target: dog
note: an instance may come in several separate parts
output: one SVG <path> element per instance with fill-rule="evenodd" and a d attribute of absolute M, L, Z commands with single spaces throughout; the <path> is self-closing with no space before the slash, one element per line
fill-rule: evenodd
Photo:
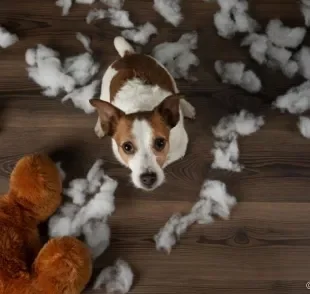
<path fill-rule="evenodd" d="M 103 77 L 100 99 L 91 99 L 90 103 L 98 111 L 98 119 L 94 129 L 97 136 L 101 138 L 108 134 L 112 139 L 112 149 L 117 160 L 132 171 L 131 178 L 135 187 L 148 191 L 153 190 L 161 185 L 165 179 L 163 168 L 185 156 L 188 143 L 188 136 L 184 126 L 184 117 L 195 119 L 195 109 L 179 92 L 174 79 L 163 65 L 150 56 L 136 53 L 132 46 L 122 37 L 115 37 L 114 45 L 120 57 L 108 67 Z"/>

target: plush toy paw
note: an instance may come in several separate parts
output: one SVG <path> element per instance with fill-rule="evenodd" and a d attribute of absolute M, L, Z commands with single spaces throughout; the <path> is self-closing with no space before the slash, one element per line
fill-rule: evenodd
<path fill-rule="evenodd" d="M 12 173 L 10 181 L 10 196 L 22 207 L 31 214 L 31 216 L 40 222 L 45 220 L 56 211 L 61 201 L 61 197 L 62 183 L 58 169 L 52 160 L 48 156 L 36 154 L 38 155 L 31 155 L 23 157 L 16 165 L 16 166 Z"/>
<path fill-rule="evenodd" d="M 41 250 L 34 263 L 34 273 L 36 277 L 34 284 L 35 288 L 40 289 L 55 289 L 53 293 L 81 293 L 90 279 L 92 272 L 92 262 L 89 250 L 82 242 L 72 237 L 63 237 L 61 238 L 55 238 L 49 241 Z M 50 282 L 50 285 L 46 284 Z"/>

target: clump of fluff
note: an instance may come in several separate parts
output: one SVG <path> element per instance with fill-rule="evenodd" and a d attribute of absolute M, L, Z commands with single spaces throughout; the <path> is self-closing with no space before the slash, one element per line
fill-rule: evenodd
<path fill-rule="evenodd" d="M 228 170 L 236 172 L 240 172 L 244 167 L 239 163 L 239 151 L 238 144 L 237 140 L 238 136 L 247 136 L 259 130 L 264 124 L 264 120 L 262 116 L 257 117 L 250 113 L 242 109 L 239 114 L 235 114 L 227 116 L 222 118 L 216 126 L 212 128 L 213 133 L 217 140 L 214 142 L 214 147 L 211 151 L 214 157 L 211 167 L 217 169 L 221 169 Z"/>
<path fill-rule="evenodd" d="M 93 288 L 96 290 L 101 289 L 104 287 L 107 293 L 117 293 L 124 294 L 130 291 L 133 281 L 134 275 L 129 265 L 126 261 L 119 259 L 114 265 L 106 268 L 102 270 L 96 279 Z"/>
<path fill-rule="evenodd" d="M 158 33 L 158 31 L 156 27 L 152 24 L 149 22 L 145 23 L 145 24 L 133 29 L 129 29 L 122 31 L 122 36 L 127 39 L 132 41 L 135 43 L 143 45 L 147 44 L 151 36 Z"/>
<path fill-rule="evenodd" d="M 306 138 L 310 139 L 310 118 L 304 116 L 300 116 L 298 124 L 298 127 L 302 135 Z"/>
<path fill-rule="evenodd" d="M 197 48 L 197 44 L 198 38 L 197 32 L 192 32 L 183 34 L 177 42 L 165 42 L 158 45 L 153 49 L 152 54 L 154 57 L 156 59 L 166 67 L 173 77 L 177 79 L 182 78 L 188 80 L 196 79 L 190 75 L 189 72 L 191 66 L 198 66 L 199 62 L 198 57 L 191 51 Z"/>
<path fill-rule="evenodd" d="M 153 6 L 156 11 L 168 22 L 177 27 L 183 19 L 182 12 L 181 14 L 180 0 L 154 0 L 154 4 Z"/>
<path fill-rule="evenodd" d="M 223 83 L 228 83 L 233 85 L 237 85 L 247 91 L 251 93 L 256 93 L 260 91 L 262 86 L 259 78 L 253 71 L 249 70 L 245 70 L 245 64 L 241 62 L 229 62 L 225 63 L 222 61 L 215 61 L 215 70 L 221 78 Z"/>
<path fill-rule="evenodd" d="M 225 220 L 229 219 L 231 210 L 236 205 L 236 198 L 228 193 L 225 184 L 219 181 L 210 180 L 206 180 L 201 189 L 198 202 L 194 205 L 189 213 L 183 216 L 180 214 L 174 214 L 160 231 L 154 237 L 157 250 L 163 251 L 168 254 L 171 252 L 171 248 L 176 244 L 182 234 L 184 234 L 188 228 L 195 223 L 202 224 L 208 224 L 213 222 L 213 216 L 218 216 Z"/>
<path fill-rule="evenodd" d="M 6 48 L 13 45 L 14 44 L 19 40 L 18 36 L 15 34 L 10 33 L 10 32 L 1 26 L 0 27 L 0 47 L 2 48 Z"/>
<path fill-rule="evenodd" d="M 114 193 L 117 187 L 117 182 L 106 175 L 102 168 L 103 160 L 97 160 L 87 174 L 86 178 L 80 178 L 72 180 L 67 188 L 63 192 L 70 200 L 66 201 L 49 220 L 49 237 L 72 236 L 78 236 L 83 235 L 86 243 L 89 247 L 92 253 L 94 259 L 101 255 L 109 245 L 110 237 L 110 229 L 107 223 L 108 217 L 115 211 L 114 200 Z"/>
<path fill-rule="evenodd" d="M 220 7 L 219 11 L 215 13 L 214 18 L 214 23 L 217 30 L 219 36 L 228 39 L 232 38 L 237 32 L 244 33 L 248 32 L 250 33 L 254 32 L 259 29 L 259 25 L 256 20 L 249 16 L 248 11 L 248 2 L 243 0 L 217 0 Z"/>

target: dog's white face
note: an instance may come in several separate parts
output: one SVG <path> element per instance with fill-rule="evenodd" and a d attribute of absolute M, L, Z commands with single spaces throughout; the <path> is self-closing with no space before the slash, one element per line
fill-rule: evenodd
<path fill-rule="evenodd" d="M 91 100 L 91 104 L 97 109 L 100 118 L 103 131 L 107 134 L 111 136 L 113 149 L 115 155 L 118 160 L 132 171 L 131 176 L 133 184 L 138 188 L 150 191 L 155 189 L 163 183 L 165 178 L 163 167 L 167 159 L 169 151 L 169 139 L 170 131 L 178 122 L 180 117 L 179 108 L 179 102 L 180 100 L 178 95 L 171 95 L 152 111 L 146 112 L 139 112 L 127 115 L 119 109 L 107 102 L 96 99 Z"/>

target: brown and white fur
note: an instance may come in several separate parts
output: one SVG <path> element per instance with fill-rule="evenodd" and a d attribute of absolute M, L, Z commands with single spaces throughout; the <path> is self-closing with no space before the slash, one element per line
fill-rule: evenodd
<path fill-rule="evenodd" d="M 112 149 L 119 162 L 130 168 L 132 181 L 136 187 L 146 190 L 152 190 L 161 185 L 165 178 L 163 170 L 167 165 L 183 157 L 187 151 L 188 137 L 184 127 L 184 117 L 195 118 L 195 110 L 179 93 L 174 79 L 169 73 L 166 68 L 150 56 L 136 53 L 130 44 L 123 37 L 115 37 L 114 45 L 121 58 L 112 63 L 103 76 L 100 100 L 94 98 L 89 102 L 97 109 L 99 117 L 94 131 L 100 138 L 107 134 L 112 137 Z"/>

